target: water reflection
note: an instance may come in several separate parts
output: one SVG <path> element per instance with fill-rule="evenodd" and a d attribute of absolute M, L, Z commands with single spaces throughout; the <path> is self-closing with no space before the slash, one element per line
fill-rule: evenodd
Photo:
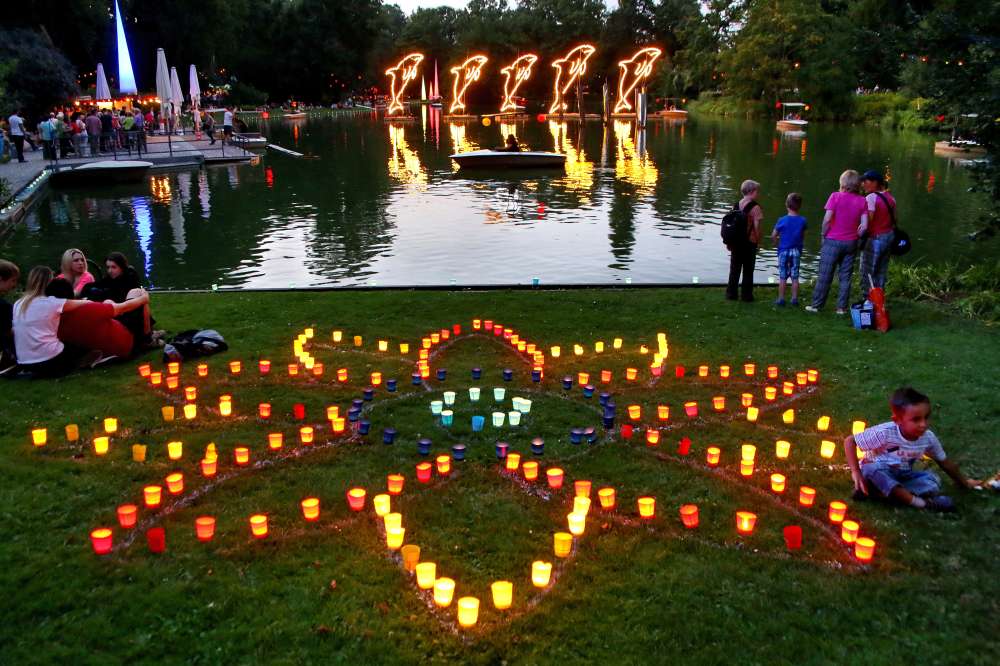
<path fill-rule="evenodd" d="M 569 190 L 582 193 L 581 202 L 585 204 L 590 203 L 589 194 L 594 183 L 594 164 L 587 160 L 584 151 L 576 146 L 582 145 L 582 131 L 580 123 L 574 123 L 573 127 L 581 131 L 577 138 L 575 147 L 568 137 L 569 129 L 569 123 L 550 120 L 548 124 L 549 131 L 552 136 L 556 152 L 564 153 L 567 157 L 565 167 L 566 176 L 563 181 Z"/>
<path fill-rule="evenodd" d="M 427 184 L 427 176 L 416 153 L 410 148 L 405 138 L 405 125 L 390 123 L 388 127 L 390 142 L 392 148 L 390 157 L 388 161 L 388 168 L 389 174 L 393 179 L 417 189 L 424 189 Z"/>
<path fill-rule="evenodd" d="M 617 141 L 617 149 L 615 171 L 617 179 L 628 183 L 635 188 L 635 193 L 639 195 L 647 195 L 653 192 L 659 175 L 659 171 L 651 159 L 647 156 L 645 148 L 646 134 L 644 130 L 636 130 L 636 138 L 633 139 L 631 122 L 626 121 L 614 120 L 614 131 Z"/>

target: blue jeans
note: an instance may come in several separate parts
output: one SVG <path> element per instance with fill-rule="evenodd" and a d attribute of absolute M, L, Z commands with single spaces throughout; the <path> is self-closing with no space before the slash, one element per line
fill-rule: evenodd
<path fill-rule="evenodd" d="M 885 288 L 889 262 L 891 255 L 890 251 L 895 237 L 894 230 L 887 233 L 871 237 L 865 246 L 860 263 L 860 279 L 861 293 L 866 294 L 871 288 L 873 282 L 875 287 Z M 871 282 L 868 280 L 871 275 Z"/>
<path fill-rule="evenodd" d="M 834 272 L 838 271 L 839 281 L 839 287 L 837 303 L 838 309 L 846 310 L 849 305 L 851 281 L 853 274 L 857 242 L 828 239 L 824 239 L 822 244 L 819 269 L 815 288 L 813 292 L 812 306 L 818 309 L 824 306 L 832 283 Z"/>
<path fill-rule="evenodd" d="M 862 475 L 868 483 L 875 487 L 885 497 L 889 497 L 894 488 L 901 486 L 914 495 L 921 496 L 939 493 L 940 489 L 940 480 L 934 473 L 927 471 L 893 467 L 887 465 L 869 464 L 861 466 Z"/>

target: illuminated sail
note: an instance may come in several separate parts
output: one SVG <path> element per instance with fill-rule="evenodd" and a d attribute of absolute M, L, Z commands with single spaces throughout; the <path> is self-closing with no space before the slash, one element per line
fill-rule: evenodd
<path fill-rule="evenodd" d="M 115 7 L 117 42 L 119 93 L 126 93 L 137 94 L 137 87 L 131 61 L 118 0 L 115 0 Z"/>

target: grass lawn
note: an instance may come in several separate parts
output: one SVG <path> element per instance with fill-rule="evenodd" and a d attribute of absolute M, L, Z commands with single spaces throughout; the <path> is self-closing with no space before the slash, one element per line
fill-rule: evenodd
<path fill-rule="evenodd" d="M 430 661 L 562 663 L 985 663 L 996 658 L 999 612 L 1000 499 L 994 493 L 957 491 L 945 476 L 942 484 L 961 506 L 958 515 L 939 515 L 850 499 L 851 485 L 840 444 L 855 418 L 875 423 L 888 419 L 887 395 L 899 385 L 912 384 L 933 397 L 935 430 L 951 457 L 972 477 L 992 476 L 1000 465 L 995 433 L 1000 410 L 1000 339 L 997 330 L 906 301 L 895 305 L 890 335 L 854 332 L 842 318 L 773 308 L 764 289 L 753 305 L 725 302 L 719 289 L 459 293 L 425 292 L 154 295 L 155 316 L 166 329 L 216 328 L 229 340 L 230 352 L 207 359 L 211 374 L 199 380 L 192 361 L 183 367 L 181 386 L 197 386 L 199 414 L 194 421 L 163 423 L 160 406 L 183 403 L 183 396 L 150 388 L 131 362 L 49 382 L 0 381 L 0 589 L 0 652 L 3 663 L 381 663 Z M 370 505 L 393 471 L 405 474 L 405 491 L 393 500 L 411 544 L 457 583 L 456 595 L 481 598 L 478 626 L 459 629 L 454 606 L 437 611 L 387 548 Z M 658 403 L 672 408 L 657 447 L 647 447 L 640 428 L 630 441 L 603 431 L 597 399 L 562 389 L 561 378 L 581 371 L 614 396 L 618 426 L 628 422 L 627 405 L 641 405 L 643 422 L 655 422 Z M 323 418 L 327 404 L 346 410 L 375 370 L 400 381 L 396 394 L 381 387 L 364 411 L 372 430 L 367 440 L 332 436 Z M 562 357 L 546 359 L 546 379 L 532 384 L 529 364 L 493 337 L 469 334 L 473 317 L 492 318 L 546 349 L 560 344 Z M 827 503 L 846 499 L 850 513 L 878 543 L 872 566 L 859 565 L 826 520 Z M 183 471 L 187 487 L 158 513 L 141 509 L 139 530 L 118 528 L 115 507 L 142 501 L 142 487 Z M 553 532 L 565 530 L 576 478 L 593 480 L 593 507 L 570 558 L 553 557 Z M 463 335 L 436 349 L 430 367 L 448 369 L 447 379 L 416 388 L 409 381 L 422 335 L 460 323 Z M 784 380 L 795 370 L 820 369 L 820 383 L 770 404 L 762 398 L 767 364 L 779 365 Z M 309 350 L 326 367 L 323 379 L 286 376 L 294 337 L 308 325 L 317 329 Z M 506 387 L 505 412 L 515 395 L 533 399 L 521 426 L 491 427 L 492 387 Z M 543 469 L 538 482 L 499 472 L 493 443 L 500 439 Z M 415 465 L 467 443 L 467 459 L 426 485 L 416 482 Z M 666 332 L 671 348 L 663 378 L 653 383 L 640 343 L 655 349 L 657 331 Z M 449 430 L 435 423 L 428 403 L 456 390 L 455 423 Z M 121 421 L 107 457 L 96 457 L 89 444 L 109 415 Z M 312 447 L 298 445 L 292 404 L 303 403 L 318 440 Z M 514 607 L 502 613 L 491 604 L 490 583 L 501 578 L 514 582 Z M 97 526 L 113 526 L 116 550 L 106 557 L 93 554 L 88 533 Z M 820 458 L 816 419 L 832 416 L 831 439 L 839 443 L 833 460 Z M 202 478 L 198 464 L 209 441 L 219 448 L 219 477 Z M 543 590 L 530 585 L 533 560 L 553 561 L 553 583 Z M 740 444 L 757 444 L 756 472 L 747 480 L 738 474 Z M 193 521 L 204 514 L 218 518 L 214 541 L 198 543 Z M 736 534 L 734 513 L 741 508 L 757 513 L 757 527 L 750 537 Z M 166 552 L 149 553 L 143 531 L 155 525 L 166 529 Z M 589 425 L 603 435 L 596 444 L 570 444 L 569 429 Z M 701 525 L 685 531 L 677 516 L 681 503 L 699 505 Z M 784 547 L 782 526 L 801 525 L 804 548 L 791 554 Z M 271 532 L 264 540 L 251 539 L 247 517 L 267 513 Z M 738 401 L 745 391 L 763 408 L 758 424 L 747 423 Z M 359 485 L 369 492 L 363 513 L 349 511 L 344 491 Z M 323 512 L 317 522 L 303 521 L 299 501 L 319 496 Z M 641 522 L 635 504 L 644 495 L 656 497 L 656 518 Z M 596 489 L 616 488 L 618 510 L 601 512 Z M 796 503 L 800 484 L 817 488 L 817 506 L 806 510 Z M 567 485 L 548 492 L 544 469 L 564 468 Z M 769 492 L 769 476 L 777 470 L 788 477 L 783 497 Z M 216 405 L 221 393 L 233 395 L 234 417 L 220 417 Z M 29 440 L 32 427 L 47 427 L 49 444 L 36 450 Z M 236 469 L 233 448 L 250 447 L 252 467 Z M 710 444 L 722 448 L 722 465 L 707 468 L 704 453 Z M 166 442 L 184 441 L 183 460 L 167 460 Z M 285 433 L 282 452 L 268 452 L 267 432 Z M 775 439 L 793 442 L 788 460 L 775 458 Z M 82 442 L 67 444 L 62 428 L 77 423 Z M 682 410 L 684 401 L 698 401 L 701 417 L 688 420 Z M 270 423 L 255 418 L 259 401 L 274 406 Z M 131 460 L 134 443 L 148 445 L 147 462 Z M 432 457 L 418 456 L 416 440 L 432 439 Z M 393 446 L 382 444 L 382 430 L 391 426 L 399 432 Z M 544 456 L 531 456 L 531 438 L 545 438 Z M 472 414 L 488 417 L 483 432 L 471 432 Z M 470 385 L 484 389 L 478 408 L 467 398 Z M 712 396 L 726 396 L 726 412 L 712 413 Z M 226 372 L 230 359 L 243 360 L 242 377 Z M 259 358 L 273 361 L 271 376 L 258 375 Z M 640 368 L 640 381 L 626 382 L 625 367 Z M 676 452 L 682 436 L 692 440 L 689 456 Z M 700 363 L 712 367 L 709 379 L 693 377 Z M 340 366 L 351 373 L 346 385 L 332 378 Z M 795 408 L 795 424 L 783 425 L 780 413 Z M 745 362 L 757 363 L 755 378 L 742 376 Z M 391 341 L 389 354 L 375 351 L 380 337 Z M 732 365 L 733 378 L 720 379 L 719 365 Z M 610 385 L 599 384 L 601 369 L 613 371 Z M 345 342 L 332 344 L 332 330 L 344 330 Z M 414 348 L 405 358 L 397 352 L 401 340 Z M 513 382 L 502 381 L 502 368 L 515 369 Z M 687 377 L 674 377 L 674 364 L 686 365 Z M 588 350 L 581 358 L 571 354 L 574 342 Z M 610 350 L 614 337 L 624 338 L 622 351 Z M 482 367 L 483 379 L 471 381 L 471 368 Z M 349 340 L 364 336 L 360 352 Z"/>

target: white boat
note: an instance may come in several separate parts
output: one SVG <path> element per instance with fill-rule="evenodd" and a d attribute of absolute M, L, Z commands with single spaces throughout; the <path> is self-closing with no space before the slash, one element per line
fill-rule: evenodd
<path fill-rule="evenodd" d="M 781 102 L 782 118 L 776 122 L 776 129 L 785 132 L 804 132 L 808 126 L 808 121 L 801 119 L 801 111 L 808 111 L 808 106 L 800 102 Z"/>
<path fill-rule="evenodd" d="M 455 154 L 449 156 L 463 168 L 474 168 L 489 169 L 500 168 L 504 169 L 519 168 L 529 169 L 534 168 L 561 168 L 565 166 L 566 155 L 557 153 L 538 151 L 501 151 L 488 149 Z"/>
<path fill-rule="evenodd" d="M 92 184 L 111 184 L 141 182 L 154 163 L 148 161 L 128 160 L 117 161 L 113 160 L 104 160 L 59 168 L 53 171 L 50 177 L 50 182 L 57 186 Z"/>
<path fill-rule="evenodd" d="M 290 113 L 285 113 L 283 116 L 284 119 L 289 120 L 293 120 L 302 119 L 306 118 L 307 113 L 303 112 L 294 112 Z"/>
<path fill-rule="evenodd" d="M 259 133 L 235 133 L 232 138 L 233 143 L 247 149 L 263 149 L 267 147 L 268 139 Z"/>

